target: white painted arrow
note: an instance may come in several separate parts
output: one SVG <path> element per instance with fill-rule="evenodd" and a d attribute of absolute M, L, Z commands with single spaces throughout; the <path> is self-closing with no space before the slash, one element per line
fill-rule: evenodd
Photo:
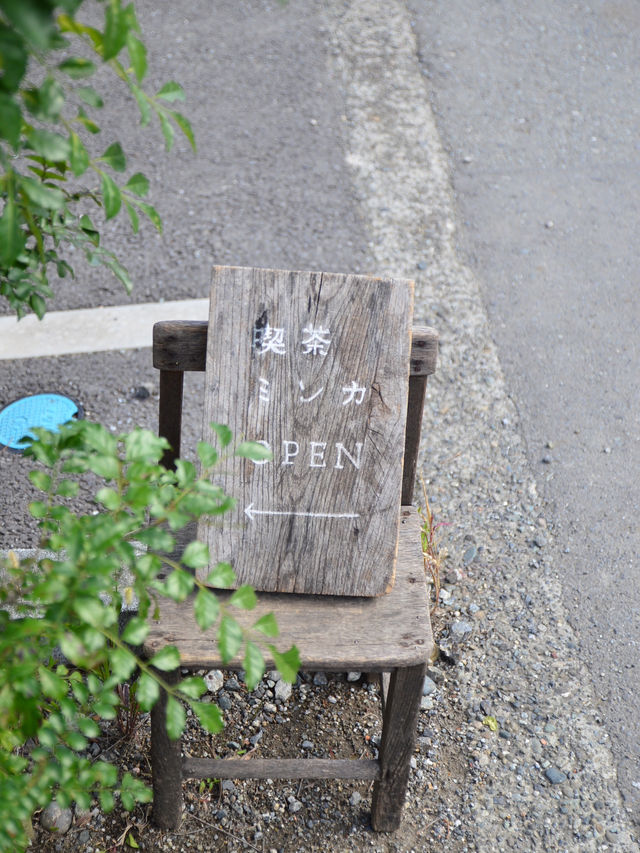
<path fill-rule="evenodd" d="M 253 502 L 244 509 L 244 512 L 253 523 L 254 516 L 260 515 L 271 516 L 285 516 L 289 517 L 294 516 L 313 518 L 323 518 L 350 519 L 359 518 L 359 514 L 353 513 L 323 513 L 307 512 L 287 511 L 265 510 L 258 510 L 253 508 Z"/>

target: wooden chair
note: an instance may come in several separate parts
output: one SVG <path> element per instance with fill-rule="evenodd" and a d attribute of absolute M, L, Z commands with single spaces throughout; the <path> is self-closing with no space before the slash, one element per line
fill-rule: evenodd
<path fill-rule="evenodd" d="M 415 508 L 411 508 L 427 377 L 436 370 L 437 334 L 430 328 L 414 328 L 412 336 L 409 390 L 404 460 L 400 533 L 395 582 L 390 593 L 373 598 L 343 598 L 331 596 L 260 593 L 258 609 L 250 612 L 251 624 L 263 613 L 275 613 L 283 646 L 297 645 L 305 671 L 382 673 L 383 713 L 382 737 L 377 760 L 333 759 L 229 759 L 181 758 L 181 742 L 168 739 L 165 727 L 165 695 L 152 710 L 153 813 L 155 822 L 163 828 L 176 828 L 182 816 L 182 779 L 189 778 L 353 779 L 374 781 L 371 824 L 377 831 L 393 831 L 399 826 L 413 750 L 426 666 L 433 650 L 426 581 L 421 550 L 420 525 Z M 160 371 L 159 433 L 172 445 L 164 464 L 171 465 L 180 453 L 184 371 L 205 371 L 207 322 L 161 322 L 154 326 L 153 362 Z M 201 632 L 195 622 L 191 602 L 179 603 L 168 601 L 162 604 L 160 622 L 153 623 L 143 651 L 149 657 L 169 642 L 180 650 L 182 669 L 225 669 L 212 636 Z M 226 667 L 239 669 L 242 663 L 237 661 Z"/>

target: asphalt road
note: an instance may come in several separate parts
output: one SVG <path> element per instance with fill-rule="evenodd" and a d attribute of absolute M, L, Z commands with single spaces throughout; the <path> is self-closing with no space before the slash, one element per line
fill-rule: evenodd
<path fill-rule="evenodd" d="M 613 747 L 623 794 L 638 820 L 640 813 L 640 741 L 638 731 L 640 620 L 640 485 L 640 382 L 640 309 L 637 274 L 640 260 L 640 107 L 636 93 L 640 67 L 640 8 L 634 0 L 597 0 L 587 3 L 446 0 L 410 0 L 423 70 L 428 80 L 438 127 L 449 155 L 460 223 L 460 249 L 481 282 L 491 326 L 512 398 L 518 407 L 529 454 L 554 527 L 556 557 L 570 619 L 581 640 L 581 651 L 591 673 Z"/>

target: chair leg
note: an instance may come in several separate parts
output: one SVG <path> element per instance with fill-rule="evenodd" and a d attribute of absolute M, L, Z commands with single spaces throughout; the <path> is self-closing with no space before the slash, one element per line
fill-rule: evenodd
<path fill-rule="evenodd" d="M 384 712 L 382 737 L 380 749 L 381 779 L 374 785 L 371 820 L 373 829 L 377 831 L 391 832 L 399 828 L 410 769 L 410 761 L 415 745 L 417 722 L 423 688 L 426 664 L 411 667 L 399 668 L 392 673 Z"/>
<path fill-rule="evenodd" d="M 163 689 L 151 711 L 151 757 L 153 788 L 153 822 L 162 829 L 176 829 L 180 822 L 183 808 L 182 779 L 181 738 L 174 741 L 168 737 L 166 729 L 166 715 L 167 693 Z M 159 673 L 168 684 L 178 683 L 179 678 L 179 670 Z"/>

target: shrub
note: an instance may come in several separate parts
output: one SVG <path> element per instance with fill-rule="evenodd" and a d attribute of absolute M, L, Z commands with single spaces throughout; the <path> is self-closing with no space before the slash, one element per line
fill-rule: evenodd
<path fill-rule="evenodd" d="M 203 631 L 215 626 L 218 645 L 226 662 L 243 651 L 246 682 L 251 690 L 263 676 L 264 660 L 256 639 L 277 636 L 277 625 L 271 613 L 257 621 L 248 635 L 233 617 L 233 607 L 251 609 L 257 600 L 250 586 L 239 587 L 225 605 L 191 571 L 209 565 L 208 547 L 197 541 L 190 542 L 176 560 L 168 556 L 176 547 L 175 533 L 200 517 L 216 517 L 232 508 L 235 501 L 210 481 L 211 470 L 231 451 L 231 435 L 225 427 L 215 426 L 220 449 L 201 441 L 198 448 L 202 474 L 190 461 L 178 460 L 175 472 L 159 464 L 168 443 L 141 428 L 117 437 L 98 424 L 80 421 L 63 426 L 58 433 L 36 430 L 38 437 L 27 451 L 40 464 L 29 477 L 44 498 L 29 505 L 41 531 L 40 550 L 36 557 L 20 560 L 10 552 L 0 569 L 0 851 L 26 849 L 31 815 L 55 798 L 63 808 L 73 802 L 85 809 L 96 796 L 105 812 L 112 808 L 117 794 L 126 810 L 152 798 L 143 782 L 104 760 L 93 761 L 87 754 L 90 739 L 100 736 L 101 721 L 114 719 L 127 692 L 121 688 L 135 678 L 135 698 L 144 712 L 151 708 L 164 688 L 167 692 L 167 732 L 175 740 L 185 727 L 185 703 L 210 733 L 222 728 L 222 714 L 215 704 L 199 701 L 206 688 L 203 678 L 192 676 L 170 685 L 161 675 L 180 666 L 178 649 L 168 645 L 145 661 L 135 651 L 144 641 L 162 596 L 181 601 L 192 595 L 196 621 Z M 89 472 L 98 477 L 97 513 L 77 514 L 67 504 L 77 494 L 79 480 Z M 296 648 L 281 653 L 270 643 L 269 648 L 285 680 L 294 681 L 299 663 Z M 214 567 L 207 582 L 219 588 L 234 585 L 232 566 L 222 562 Z M 247 442 L 235 448 L 236 455 L 263 459 L 264 447 Z M 120 632 L 119 622 L 124 605 L 136 601 L 136 612 Z"/>
<path fill-rule="evenodd" d="M 149 189 L 149 180 L 140 172 L 123 179 L 128 167 L 122 145 L 114 138 L 105 146 L 97 119 L 104 102 L 103 95 L 89 83 L 99 67 L 110 69 L 118 82 L 128 88 L 137 104 L 143 126 L 156 116 L 168 150 L 172 148 L 176 126 L 196 149 L 189 120 L 170 105 L 185 98 L 181 86 L 172 80 L 150 96 L 142 86 L 147 70 L 147 54 L 133 4 L 123 6 L 120 0 L 105 0 L 103 28 L 80 22 L 77 15 L 85 0 L 0 0 L 0 291 L 20 318 L 29 308 L 42 318 L 51 294 L 49 267 L 61 277 L 75 274 L 64 249 L 75 247 L 94 265 L 106 265 L 128 290 L 133 286 L 129 274 L 113 252 L 101 246 L 100 228 L 90 216 L 92 206 L 102 209 L 107 220 L 126 210 L 135 234 L 139 229 L 139 214 L 146 215 L 159 231 L 163 225 L 156 209 L 144 199 Z"/>

